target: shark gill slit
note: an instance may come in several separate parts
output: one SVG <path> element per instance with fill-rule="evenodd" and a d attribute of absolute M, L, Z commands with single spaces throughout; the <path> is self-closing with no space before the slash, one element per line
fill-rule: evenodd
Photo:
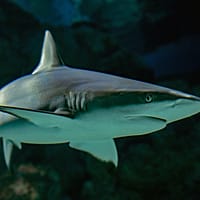
<path fill-rule="evenodd" d="M 75 113 L 79 111 L 82 111 L 86 110 L 87 94 L 86 92 L 81 92 L 77 93 L 70 91 L 69 92 L 65 94 L 65 104 L 68 109 L 70 112 Z"/>

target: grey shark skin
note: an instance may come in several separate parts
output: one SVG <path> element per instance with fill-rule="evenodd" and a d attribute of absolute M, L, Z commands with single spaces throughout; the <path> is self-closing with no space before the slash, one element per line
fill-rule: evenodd
<path fill-rule="evenodd" d="M 56 52 L 56 45 L 49 31 L 46 31 L 43 46 L 41 58 L 40 62 L 32 74 L 20 78 L 8 84 L 0 90 L 0 135 L 3 139 L 3 147 L 6 164 L 9 168 L 12 150 L 14 145 L 21 149 L 21 143 L 47 144 L 64 143 L 69 142 L 70 147 L 87 152 L 104 161 L 112 161 L 116 167 L 118 163 L 118 157 L 116 147 L 113 139 L 120 137 L 148 134 L 164 128 L 167 124 L 193 115 L 199 112 L 200 108 L 200 98 L 195 96 L 171 89 L 147 83 L 129 79 L 92 71 L 71 68 L 63 65 Z"/>

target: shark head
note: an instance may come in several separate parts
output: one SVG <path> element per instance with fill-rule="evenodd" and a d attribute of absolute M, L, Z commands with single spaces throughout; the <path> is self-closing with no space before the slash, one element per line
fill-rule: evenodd
<path fill-rule="evenodd" d="M 44 41 L 41 58 L 39 64 L 32 74 L 22 77 L 12 82 L 0 90 L 0 131 L 0 135 L 3 139 L 4 154 L 7 166 L 9 166 L 13 143 L 21 149 L 21 143 L 34 143 L 38 144 L 46 143 L 51 144 L 56 143 L 69 142 L 71 147 L 88 152 L 100 159 L 107 161 L 112 161 L 116 166 L 118 161 L 117 153 L 113 138 L 147 134 L 164 128 L 167 124 L 193 115 L 198 113 L 200 109 L 200 98 L 186 93 L 153 84 L 102 73 L 91 71 L 72 68 L 65 66 L 60 58 L 57 54 L 55 43 L 49 31 L 46 31 Z"/>
<path fill-rule="evenodd" d="M 91 132 L 97 132 L 102 137 L 103 133 L 106 133 L 105 137 L 109 136 L 113 138 L 128 136 L 147 134 L 164 128 L 169 123 L 186 118 L 198 113 L 200 108 L 200 98 L 193 95 L 188 94 L 175 90 L 147 83 L 132 80 L 132 85 L 137 85 L 137 89 L 135 88 L 125 90 L 123 89 L 123 84 L 120 85 L 121 88 L 117 91 L 113 92 L 105 92 L 102 94 L 96 94 L 94 98 L 86 103 L 86 108 L 87 112 L 84 112 L 77 115 L 76 120 L 85 121 L 85 124 L 90 124 L 90 127 L 94 127 Z M 142 86 L 139 90 L 138 86 Z"/>

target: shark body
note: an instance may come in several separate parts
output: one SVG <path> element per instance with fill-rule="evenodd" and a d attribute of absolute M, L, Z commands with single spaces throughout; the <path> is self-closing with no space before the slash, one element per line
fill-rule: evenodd
<path fill-rule="evenodd" d="M 20 78 L 8 84 L 0 90 L 0 135 L 3 139 L 3 147 L 6 164 L 9 168 L 13 144 L 20 148 L 22 143 L 47 144 L 64 143 L 69 142 L 70 147 L 87 152 L 100 159 L 106 161 L 112 161 L 116 167 L 118 163 L 118 156 L 115 144 L 113 139 L 120 137 L 148 134 L 164 128 L 167 124 L 193 115 L 199 112 L 200 108 L 200 98 L 193 95 L 188 94 L 175 90 L 143 82 L 120 77 L 92 71 L 71 68 L 63 65 L 57 54 L 55 43 L 49 31 L 46 31 L 43 46 L 41 58 L 40 62 L 32 74 Z"/>

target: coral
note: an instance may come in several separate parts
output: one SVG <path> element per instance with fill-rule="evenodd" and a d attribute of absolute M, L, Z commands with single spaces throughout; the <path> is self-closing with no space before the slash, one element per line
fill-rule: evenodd
<path fill-rule="evenodd" d="M 58 199 L 60 194 L 59 176 L 53 170 L 43 167 L 37 167 L 33 165 L 29 164 L 23 164 L 25 165 L 21 165 L 16 169 L 14 170 L 13 174 L 12 174 L 8 172 L 5 174 L 0 176 L 0 199 L 5 200 L 29 200 L 52 199 Z"/>

